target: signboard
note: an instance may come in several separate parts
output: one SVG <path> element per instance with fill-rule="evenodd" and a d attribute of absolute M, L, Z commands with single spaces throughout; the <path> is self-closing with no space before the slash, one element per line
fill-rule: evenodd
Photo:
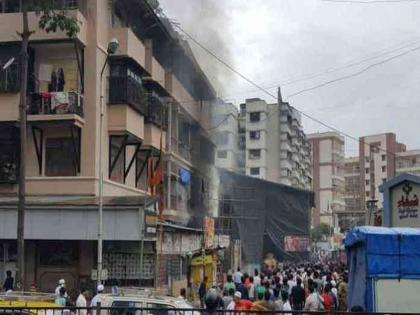
<path fill-rule="evenodd" d="M 144 236 L 147 237 L 156 237 L 157 231 L 157 217 L 156 213 L 153 212 L 148 210 L 145 210 L 144 215 Z"/>
<path fill-rule="evenodd" d="M 219 234 L 220 235 L 216 235 L 216 245 L 222 247 L 222 248 L 226 248 L 230 246 L 230 237 L 229 235 L 225 235 Z"/>
<path fill-rule="evenodd" d="M 310 241 L 309 237 L 303 236 L 286 236 L 284 239 L 284 245 L 285 251 L 290 252 L 309 252 L 310 250 Z"/>
<path fill-rule="evenodd" d="M 98 270 L 96 269 L 92 269 L 91 272 L 91 280 L 96 281 L 98 280 Z M 106 269 L 102 269 L 102 273 L 101 280 L 104 281 L 108 280 L 108 270 Z"/>
<path fill-rule="evenodd" d="M 206 217 L 205 220 L 205 248 L 214 248 L 215 246 L 215 222 L 214 218 L 208 217 Z"/>
<path fill-rule="evenodd" d="M 420 227 L 419 199 L 420 193 L 420 185 L 410 182 L 406 181 L 402 183 L 391 188 L 391 195 L 392 205 L 391 209 L 392 213 L 392 226 L 397 227 Z"/>

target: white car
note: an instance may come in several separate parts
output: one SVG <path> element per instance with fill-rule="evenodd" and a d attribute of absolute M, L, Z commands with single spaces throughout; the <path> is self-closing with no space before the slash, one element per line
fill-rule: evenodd
<path fill-rule="evenodd" d="M 193 312 L 191 304 L 183 299 L 164 296 L 154 296 L 151 294 L 144 293 L 132 294 L 127 294 L 122 293 L 118 294 L 102 294 L 98 297 L 98 301 L 101 305 L 101 311 L 101 315 L 200 315 L 200 312 Z M 191 311 L 187 311 L 187 309 L 191 309 Z M 94 310 L 94 315 L 97 315 Z"/>

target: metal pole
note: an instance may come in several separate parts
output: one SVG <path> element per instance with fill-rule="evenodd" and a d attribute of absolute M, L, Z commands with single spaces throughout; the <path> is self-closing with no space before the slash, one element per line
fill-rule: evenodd
<path fill-rule="evenodd" d="M 139 276 L 140 280 L 140 287 L 143 275 L 143 265 L 144 247 L 145 227 L 145 220 L 146 216 L 145 212 L 147 204 L 147 191 L 146 189 L 145 197 L 144 206 L 143 204 L 142 221 L 140 235 L 141 235 L 141 239 L 140 258 L 140 272 Z M 147 185 L 147 176 L 145 176 L 145 187 L 149 187 Z"/>
<path fill-rule="evenodd" d="M 97 283 L 101 284 L 102 280 L 103 258 L 103 142 L 103 115 L 104 117 L 103 101 L 104 97 L 103 92 L 103 75 L 107 64 L 109 60 L 109 54 L 107 53 L 106 59 L 102 68 L 100 76 L 100 111 L 99 134 L 99 162 L 98 160 L 99 168 L 99 198 L 98 221 L 98 236 L 97 269 Z"/>
<path fill-rule="evenodd" d="M 16 287 L 20 289 L 24 289 L 25 281 L 25 257 L 24 234 L 24 224 L 26 195 L 26 152 L 27 122 L 26 112 L 27 102 L 27 88 L 28 66 L 28 44 L 30 35 L 28 18 L 27 7 L 23 5 L 23 21 L 22 44 L 20 56 L 21 77 L 20 78 L 21 83 L 20 90 L 19 116 L 20 122 L 20 153 L 19 174 L 18 197 L 17 226 L 17 264 Z"/>

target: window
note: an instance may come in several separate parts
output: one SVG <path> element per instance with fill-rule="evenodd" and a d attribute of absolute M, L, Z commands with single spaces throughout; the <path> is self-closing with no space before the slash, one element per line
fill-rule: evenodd
<path fill-rule="evenodd" d="M 259 175 L 260 173 L 260 169 L 258 168 L 250 168 L 250 175 Z"/>
<path fill-rule="evenodd" d="M 109 178 L 114 181 L 122 183 L 124 182 L 125 154 L 125 150 L 121 149 L 124 145 L 124 136 L 110 136 L 110 141 L 109 164 Z"/>
<path fill-rule="evenodd" d="M 387 179 L 386 178 L 382 178 L 382 182 L 383 184 L 386 183 Z"/>
<path fill-rule="evenodd" d="M 78 157 L 76 156 L 77 152 L 76 144 L 78 140 L 70 138 L 51 138 L 46 140 L 46 165 L 45 174 L 48 176 L 77 176 L 77 164 L 76 162 Z"/>
<path fill-rule="evenodd" d="M 259 149 L 252 149 L 250 150 L 249 151 L 249 159 L 260 159 L 261 155 L 261 150 Z"/>
<path fill-rule="evenodd" d="M 366 174 L 369 174 L 369 168 L 366 168 L 365 171 Z"/>
<path fill-rule="evenodd" d="M 369 180 L 365 180 L 366 185 L 369 185 L 370 181 Z"/>
<path fill-rule="evenodd" d="M 260 112 L 251 112 L 250 115 L 250 122 L 256 122 L 260 121 L 261 117 L 260 119 Z"/>
<path fill-rule="evenodd" d="M 154 309 L 147 312 L 148 314 L 153 315 L 175 315 L 177 312 L 170 306 L 165 304 L 149 303 L 147 304 L 147 308 Z"/>
<path fill-rule="evenodd" d="M 217 154 L 217 158 L 219 158 L 226 159 L 227 157 L 227 151 L 218 151 Z"/>
<path fill-rule="evenodd" d="M 382 166 L 382 172 L 386 172 L 386 166 Z"/>
<path fill-rule="evenodd" d="M 261 131 L 250 131 L 250 139 L 255 140 L 256 140 L 260 139 L 261 133 Z"/>
<path fill-rule="evenodd" d="M 20 11 L 20 2 L 15 0 L 0 0 L 0 13 L 15 13 Z"/>
<path fill-rule="evenodd" d="M 141 302 L 125 301 L 114 301 L 112 304 L 113 310 L 112 308 L 111 315 L 138 315 L 142 312 L 140 311 L 135 309 L 141 308 L 143 306 Z"/>
<path fill-rule="evenodd" d="M 218 133 L 216 137 L 216 144 L 219 145 L 227 145 L 229 141 L 229 133 L 227 132 L 220 132 L 222 133 Z"/>
<path fill-rule="evenodd" d="M 369 197 L 370 196 L 370 192 L 368 191 L 366 191 L 366 197 Z"/>
<path fill-rule="evenodd" d="M 19 68 L 18 64 L 15 62 L 0 72 L 0 92 L 5 93 L 15 93 L 19 91 L 20 87 L 19 72 Z"/>
<path fill-rule="evenodd" d="M 10 127 L 1 127 L 0 130 L 0 182 L 10 183 L 14 183 L 18 180 L 19 162 L 19 151 L 20 153 L 19 144 L 19 129 Z"/>
<path fill-rule="evenodd" d="M 76 9 L 78 8 L 78 4 L 79 0 L 65 0 L 65 9 Z"/>
<path fill-rule="evenodd" d="M 386 161 L 386 155 L 384 154 L 380 157 L 382 157 L 382 161 Z"/>

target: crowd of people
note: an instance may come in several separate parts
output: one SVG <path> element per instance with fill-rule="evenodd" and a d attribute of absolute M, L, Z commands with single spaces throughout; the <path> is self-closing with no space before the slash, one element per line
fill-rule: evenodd
<path fill-rule="evenodd" d="M 222 287 L 209 289 L 206 293 L 204 290 L 206 278 L 200 287 L 199 295 L 203 306 L 211 311 L 219 309 L 239 311 L 280 311 L 290 315 L 294 311 L 322 311 L 326 312 L 339 311 L 349 311 L 347 304 L 347 290 L 348 274 L 344 267 L 332 264 L 320 264 L 276 267 L 277 268 L 266 268 L 260 272 L 256 269 L 252 275 L 243 272 L 238 268 L 233 274 L 229 274 Z"/>

